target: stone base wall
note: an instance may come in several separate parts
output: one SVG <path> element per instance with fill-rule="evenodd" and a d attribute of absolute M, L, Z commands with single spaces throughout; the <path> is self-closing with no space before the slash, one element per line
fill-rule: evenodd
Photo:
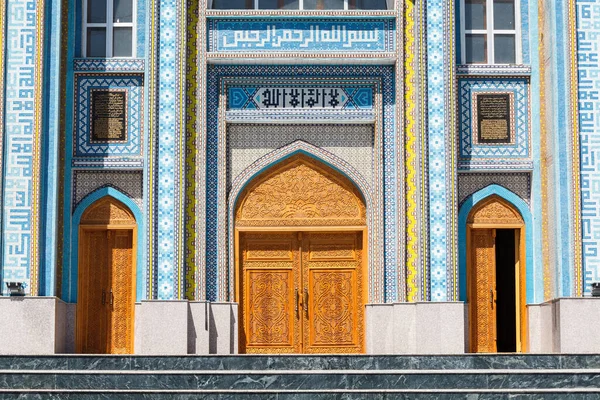
<path fill-rule="evenodd" d="M 0 297 L 0 355 L 17 354 L 22 355 L 31 354 L 42 355 L 68 352 L 73 350 L 71 345 L 74 341 L 74 334 L 73 325 L 69 320 L 74 316 L 72 306 L 55 297 Z"/>
<path fill-rule="evenodd" d="M 238 303 L 217 303 L 186 301 L 155 301 L 138 302 L 135 307 L 135 354 L 159 355 L 212 354 L 238 354 Z M 421 302 L 417 303 L 366 304 L 366 353 L 371 354 L 465 354 L 468 333 L 465 302 Z M 73 353 L 75 349 L 75 336 L 76 304 L 66 303 L 55 297 L 0 297 L 0 355 L 12 355 Z M 540 304 L 528 305 L 528 353 L 600 353 L 600 298 L 559 298 Z"/>
<path fill-rule="evenodd" d="M 238 350 L 238 308 L 237 303 L 219 303 L 199 302 L 183 300 L 179 301 L 146 301 L 136 304 L 135 345 L 135 354 L 156 355 L 203 354 L 237 354 Z"/>
<path fill-rule="evenodd" d="M 558 298 L 538 305 L 528 305 L 529 335 L 529 353 L 600 353 L 600 298 L 584 297 L 586 298 Z"/>
<path fill-rule="evenodd" d="M 238 350 L 237 304 L 179 301 L 143 301 L 135 305 L 134 353 L 149 355 L 218 354 L 236 354 Z M 76 304 L 66 303 L 55 297 L 0 297 L 0 355 L 39 355 L 75 353 Z"/>
<path fill-rule="evenodd" d="M 420 302 L 416 303 L 370 304 L 366 306 L 366 325 L 367 354 L 461 354 L 465 352 L 465 305 L 461 302 Z"/>

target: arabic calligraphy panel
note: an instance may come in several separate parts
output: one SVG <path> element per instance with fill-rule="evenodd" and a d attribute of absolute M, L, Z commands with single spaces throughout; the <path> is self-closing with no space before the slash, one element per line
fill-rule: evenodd
<path fill-rule="evenodd" d="M 290 87 L 271 86 L 265 87 L 247 87 L 228 87 L 228 110 L 290 109 L 353 110 L 371 110 L 373 106 L 373 88 L 354 85 L 346 87 L 340 87 L 324 86 L 300 86 Z"/>
<path fill-rule="evenodd" d="M 394 39 L 395 23 L 393 19 L 378 18 L 361 20 L 350 19 L 306 20 L 295 19 L 277 20 L 241 20 L 237 19 L 215 20 L 209 20 L 209 52 L 246 52 L 250 51 L 289 52 L 390 52 L 394 50 Z"/>

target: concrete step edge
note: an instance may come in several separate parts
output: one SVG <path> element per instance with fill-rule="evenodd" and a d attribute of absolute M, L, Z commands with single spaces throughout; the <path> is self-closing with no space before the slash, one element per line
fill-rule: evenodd
<path fill-rule="evenodd" d="M 404 393 L 445 393 L 450 394 L 457 393 L 461 394 L 466 393 L 487 393 L 510 394 L 540 394 L 563 393 L 600 393 L 600 388 L 541 388 L 529 389 L 525 388 L 479 389 L 462 388 L 458 389 L 309 389 L 279 390 L 257 389 L 239 390 L 225 389 L 221 390 L 215 389 L 210 389 L 206 390 L 200 389 L 89 389 L 0 389 L 0 394 L 13 393 L 17 393 L 21 394 L 26 393 L 70 393 L 77 394 L 81 393 L 106 394 L 259 394 L 263 395 L 268 394 L 289 394 L 346 393 L 351 394 Z"/>
<path fill-rule="evenodd" d="M 415 369 L 388 369 L 366 370 L 347 369 L 325 370 L 279 370 L 275 369 L 265 370 L 143 370 L 79 370 L 11 369 L 0 370 L 0 374 L 13 375 L 19 374 L 54 375 L 176 375 L 487 375 L 492 374 L 521 375 L 525 374 L 536 375 L 581 374 L 600 374 L 600 369 L 582 369 L 445 369 L 423 370 Z"/>

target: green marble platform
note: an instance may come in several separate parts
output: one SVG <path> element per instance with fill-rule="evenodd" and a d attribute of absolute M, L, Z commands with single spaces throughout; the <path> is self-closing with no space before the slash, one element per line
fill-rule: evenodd
<path fill-rule="evenodd" d="M 524 355 L 356 356 L 323 355 L 319 356 L 292 355 L 288 356 L 79 356 L 0 356 L 0 399 L 213 399 L 519 399 L 600 399 L 600 355 Z"/>

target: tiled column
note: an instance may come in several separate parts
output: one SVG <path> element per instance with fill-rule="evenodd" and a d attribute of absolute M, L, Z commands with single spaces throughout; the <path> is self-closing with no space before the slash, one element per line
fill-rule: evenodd
<path fill-rule="evenodd" d="M 454 114 L 454 54 L 449 50 L 454 48 L 454 9 L 451 2 L 440 0 L 427 1 L 426 19 L 427 23 L 427 96 L 428 112 L 429 228 L 429 269 L 428 273 L 430 278 L 429 297 L 432 301 L 444 301 L 457 299 L 456 284 L 457 247 L 456 242 L 456 201 L 455 196 L 456 168 L 454 136 L 455 125 Z"/>
<path fill-rule="evenodd" d="M 4 158 L 2 176 L 3 182 L 1 219 L 2 233 L 2 291 L 6 291 L 5 282 L 13 281 L 27 284 L 26 293 L 34 295 L 38 293 L 39 273 L 39 219 L 40 197 L 40 149 L 42 118 L 42 97 L 44 0 L 9 0 L 3 3 L 3 24 L 0 31 L 6 34 L 2 39 L 2 64 L 5 69 L 3 123 L 1 130 Z"/>
<path fill-rule="evenodd" d="M 149 184 L 150 192 L 149 211 L 150 219 L 148 236 L 152 244 L 149 259 L 152 270 L 150 298 L 167 299 L 179 299 L 183 297 L 185 288 L 183 257 L 184 177 L 183 168 L 185 135 L 185 64 L 186 4 L 185 0 L 157 0 L 152 2 L 151 21 L 157 21 L 151 28 L 150 41 L 158 46 L 150 44 L 150 62 L 158 65 L 151 73 L 154 82 L 151 88 L 156 96 L 156 103 L 151 104 L 149 154 Z"/>

